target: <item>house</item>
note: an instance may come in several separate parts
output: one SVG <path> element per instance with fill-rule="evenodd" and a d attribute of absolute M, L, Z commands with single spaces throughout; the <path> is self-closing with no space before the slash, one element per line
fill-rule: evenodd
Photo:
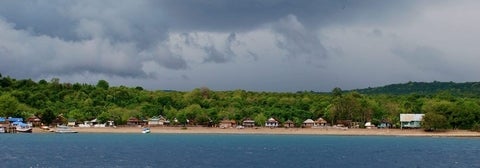
<path fill-rule="evenodd" d="M 286 120 L 288 121 L 284 122 L 283 126 L 286 128 L 291 128 L 295 127 L 294 122 L 290 120 Z"/>
<path fill-rule="evenodd" d="M 392 128 L 392 126 L 391 122 L 385 119 L 383 119 L 377 127 L 380 128 Z"/>
<path fill-rule="evenodd" d="M 9 128 L 9 123 L 7 119 L 2 117 L 0 117 L 0 133 L 4 133 L 7 132 L 8 126 Z"/>
<path fill-rule="evenodd" d="M 136 126 L 140 125 L 141 121 L 142 120 L 138 120 L 140 119 L 134 117 L 130 117 L 127 121 L 127 125 L 130 126 Z"/>
<path fill-rule="evenodd" d="M 320 117 L 321 118 L 318 118 L 315 122 L 315 126 L 319 126 L 323 127 L 326 126 L 327 122 L 326 120 Z"/>
<path fill-rule="evenodd" d="M 75 127 L 76 125 L 76 120 L 72 118 L 69 118 L 67 121 L 67 126 L 71 127 Z"/>
<path fill-rule="evenodd" d="M 270 128 L 274 128 L 278 127 L 278 121 L 273 118 L 270 118 L 266 121 L 265 126 Z"/>
<path fill-rule="evenodd" d="M 236 121 L 234 120 L 229 120 L 225 119 L 221 121 L 220 124 L 220 128 L 232 128 L 236 126 Z"/>
<path fill-rule="evenodd" d="M 425 114 L 400 114 L 400 127 L 403 128 L 419 128 L 421 127 L 421 123 L 423 119 L 424 115 Z"/>
<path fill-rule="evenodd" d="M 337 120 L 337 126 L 340 127 L 344 127 L 351 128 L 353 125 L 353 127 L 357 127 L 359 126 L 358 122 L 352 122 L 352 120 Z"/>
<path fill-rule="evenodd" d="M 365 128 L 370 129 L 375 128 L 375 125 L 370 122 L 367 122 L 364 124 Z"/>
<path fill-rule="evenodd" d="M 254 121 L 250 119 L 247 119 L 243 121 L 243 126 L 246 127 L 254 127 L 255 125 L 255 121 Z"/>
<path fill-rule="evenodd" d="M 33 116 L 31 117 L 30 117 L 26 120 L 28 125 L 32 126 L 33 127 L 37 127 L 41 126 L 41 119 L 37 118 L 39 117 Z"/>
<path fill-rule="evenodd" d="M 161 115 L 159 116 L 155 116 L 149 119 L 148 118 L 147 124 L 148 122 L 148 126 L 163 126 L 165 123 L 166 119 L 162 116 Z"/>
<path fill-rule="evenodd" d="M 61 113 L 60 115 L 59 115 L 52 121 L 51 125 L 65 125 L 63 124 L 67 123 L 67 119 L 65 119 Z"/>
<path fill-rule="evenodd" d="M 315 125 L 315 121 L 312 120 L 312 119 L 308 119 L 304 121 L 302 127 L 307 128 L 311 128 Z"/>

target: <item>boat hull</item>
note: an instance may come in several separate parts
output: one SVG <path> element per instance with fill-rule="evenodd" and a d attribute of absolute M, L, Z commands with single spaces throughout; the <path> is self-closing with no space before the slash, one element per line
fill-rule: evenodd
<path fill-rule="evenodd" d="M 17 129 L 16 131 L 19 133 L 32 133 L 32 129 L 31 128 L 29 129 Z"/>

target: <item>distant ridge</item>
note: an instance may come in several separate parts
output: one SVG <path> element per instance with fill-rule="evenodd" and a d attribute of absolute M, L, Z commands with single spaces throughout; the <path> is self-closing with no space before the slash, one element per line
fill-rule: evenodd
<path fill-rule="evenodd" d="M 433 82 L 411 82 L 399 84 L 393 84 L 379 87 L 349 90 L 351 91 L 355 91 L 362 94 L 388 94 L 395 95 L 414 94 L 412 93 L 419 94 L 430 95 L 435 94 L 439 92 L 446 91 L 450 92 L 451 94 L 458 95 L 472 96 L 476 97 L 480 96 L 480 82 L 466 82 L 462 83 L 448 82 L 441 82 L 435 81 Z"/>

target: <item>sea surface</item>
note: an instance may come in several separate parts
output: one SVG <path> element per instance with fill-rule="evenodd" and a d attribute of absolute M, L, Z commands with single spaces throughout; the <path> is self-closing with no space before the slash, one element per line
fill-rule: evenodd
<path fill-rule="evenodd" d="M 480 139 L 476 138 L 405 137 L 361 136 L 323 136 L 301 135 L 247 135 L 197 134 L 80 134 L 0 134 L 0 167 L 148 167 L 166 167 L 205 168 L 209 167 L 238 168 L 263 167 L 281 168 L 336 167 L 340 168 L 345 167 L 386 167 L 390 168 L 403 167 L 432 167 L 436 168 L 449 167 L 480 167 Z"/>

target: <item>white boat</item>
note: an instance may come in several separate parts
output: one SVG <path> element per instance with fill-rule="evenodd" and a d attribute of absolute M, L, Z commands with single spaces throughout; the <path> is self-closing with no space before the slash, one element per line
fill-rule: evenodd
<path fill-rule="evenodd" d="M 148 128 L 144 128 L 142 129 L 142 133 L 146 134 L 144 133 L 150 133 L 150 129 Z"/>
<path fill-rule="evenodd" d="M 55 133 L 78 133 L 77 131 L 73 130 L 69 127 L 65 126 L 59 126 L 55 129 Z"/>
<path fill-rule="evenodd" d="M 26 125 L 27 126 L 21 125 L 23 126 L 17 125 L 16 130 L 17 132 L 22 133 L 32 133 L 32 128 L 30 126 Z"/>
<path fill-rule="evenodd" d="M 20 122 L 15 122 L 14 121 L 13 126 L 15 126 L 17 132 L 22 133 L 32 133 L 32 128 L 27 124 Z"/>

